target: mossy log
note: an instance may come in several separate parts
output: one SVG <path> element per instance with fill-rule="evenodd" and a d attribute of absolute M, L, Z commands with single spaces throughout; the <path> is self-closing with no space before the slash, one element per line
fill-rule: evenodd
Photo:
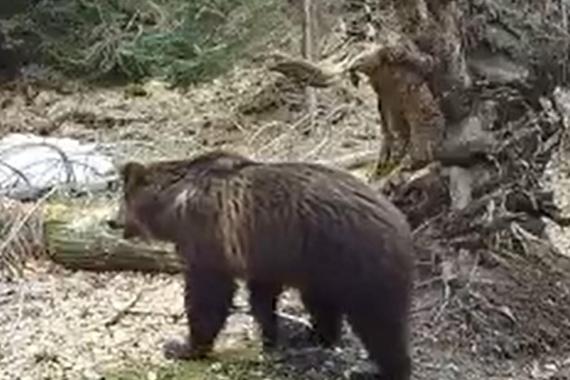
<path fill-rule="evenodd" d="M 122 239 L 119 232 L 107 227 L 107 222 L 112 215 L 112 205 L 108 201 L 104 203 L 99 202 L 92 204 L 48 204 L 44 210 L 44 234 L 46 242 L 47 254 L 52 261 L 69 269 L 97 271 L 134 271 L 150 273 L 179 273 L 182 267 L 180 261 L 173 248 L 171 244 L 147 243 Z"/>

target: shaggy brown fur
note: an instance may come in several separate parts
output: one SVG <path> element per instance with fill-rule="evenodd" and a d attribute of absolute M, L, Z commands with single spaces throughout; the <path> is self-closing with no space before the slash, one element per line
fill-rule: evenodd
<path fill-rule="evenodd" d="M 406 380 L 410 379 L 411 365 L 408 349 L 408 317 L 413 277 L 413 250 L 410 230 L 404 216 L 388 201 L 350 174 L 310 163 L 260 163 L 236 154 L 215 151 L 187 160 L 158 162 L 147 165 L 128 163 L 123 167 L 125 238 L 136 236 L 174 242 L 185 263 L 185 305 L 189 320 L 190 338 L 184 343 L 169 342 L 165 348 L 167 355 L 188 359 L 208 354 L 229 313 L 237 277 L 248 282 L 252 312 L 260 326 L 265 348 L 275 346 L 277 338 L 276 301 L 284 286 L 298 288 L 311 316 L 315 332 L 321 343 L 328 346 L 339 339 L 342 319 L 345 315 L 373 359 L 381 369 L 386 380 Z"/>

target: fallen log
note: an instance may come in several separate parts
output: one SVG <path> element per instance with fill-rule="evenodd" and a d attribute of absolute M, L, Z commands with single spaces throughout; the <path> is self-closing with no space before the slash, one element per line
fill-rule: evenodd
<path fill-rule="evenodd" d="M 77 270 L 104 271 L 134 271 L 148 273 L 178 273 L 181 269 L 181 263 L 176 254 L 172 245 L 154 242 L 147 243 L 122 239 L 119 230 L 113 230 L 108 226 L 108 222 L 113 216 L 113 203 L 106 201 L 87 204 L 47 204 L 44 209 L 44 232 L 47 255 L 52 261 L 67 268 Z"/>

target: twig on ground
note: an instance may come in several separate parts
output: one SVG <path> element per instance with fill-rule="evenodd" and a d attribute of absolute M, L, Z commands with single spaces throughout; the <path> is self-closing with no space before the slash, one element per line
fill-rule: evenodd
<path fill-rule="evenodd" d="M 20 289 L 19 293 L 18 302 L 18 309 L 17 316 L 10 330 L 7 335 L 3 338 L 9 343 L 16 332 L 21 322 L 23 316 L 23 312 L 25 303 L 25 296 L 28 290 L 28 286 L 25 284 L 23 284 Z"/>
<path fill-rule="evenodd" d="M 115 313 L 116 314 L 104 323 L 105 327 L 109 327 L 114 325 L 118 323 L 128 312 L 140 299 L 143 293 L 143 290 L 141 290 L 134 295 L 132 299 Z"/>
<path fill-rule="evenodd" d="M 277 315 L 282 318 L 293 322 L 296 323 L 304 325 L 305 327 L 312 328 L 312 326 L 310 322 L 303 318 L 295 316 L 291 314 L 281 311 L 277 311 Z"/>
<path fill-rule="evenodd" d="M 365 165 L 374 162 L 377 158 L 378 154 L 377 150 L 370 150 L 366 151 L 349 154 L 332 160 L 320 160 L 317 162 L 330 166 L 336 166 L 341 167 L 345 169 L 354 169 Z"/>
<path fill-rule="evenodd" d="M 331 139 L 333 134 L 332 131 L 332 125 L 325 122 L 324 128 L 326 129 L 324 138 L 315 147 L 305 154 L 303 155 L 302 160 L 309 160 L 314 156 L 318 155 L 325 146 L 327 146 Z M 342 109 L 346 108 L 346 104 L 342 104 L 332 109 L 325 117 L 324 120 L 327 121 L 334 115 Z"/>
<path fill-rule="evenodd" d="M 173 319 L 177 320 L 181 318 L 185 315 L 185 312 L 183 311 L 176 313 L 171 313 L 155 311 L 147 310 L 142 310 L 134 309 L 130 308 L 130 309 L 125 310 L 125 315 L 140 316 L 147 317 L 145 316 L 152 317 L 164 317 Z"/>

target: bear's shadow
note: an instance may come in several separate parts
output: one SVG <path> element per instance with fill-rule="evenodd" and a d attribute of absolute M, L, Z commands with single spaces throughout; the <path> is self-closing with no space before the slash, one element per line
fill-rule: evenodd
<path fill-rule="evenodd" d="M 279 347 L 266 356 L 278 376 L 284 378 L 293 378 L 312 380 L 336 379 L 365 380 L 377 379 L 372 366 L 367 359 L 362 346 L 358 340 L 352 333 L 348 325 L 343 322 L 343 332 L 339 341 L 334 347 L 328 348 L 321 347 L 311 339 L 311 329 L 309 325 L 291 318 L 285 318 L 279 315 Z"/>

